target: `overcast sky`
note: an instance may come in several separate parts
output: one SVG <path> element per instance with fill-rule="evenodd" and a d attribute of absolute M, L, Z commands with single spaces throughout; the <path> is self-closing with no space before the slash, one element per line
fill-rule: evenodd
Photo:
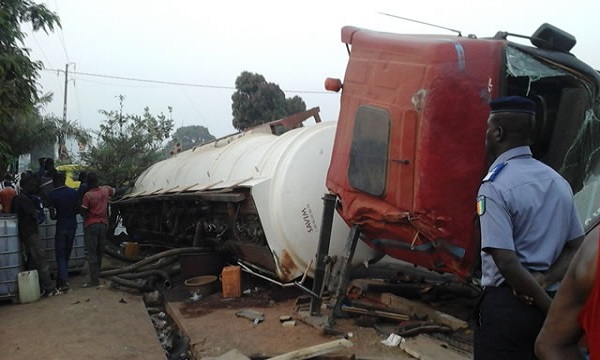
<path fill-rule="evenodd" d="M 104 119 L 97 110 L 118 110 L 118 94 L 126 95 L 125 113 L 141 114 L 146 105 L 153 114 L 167 113 L 167 106 L 172 107 L 176 127 L 192 125 L 205 125 L 213 135 L 219 137 L 235 132 L 231 124 L 231 99 L 236 77 L 244 70 L 261 74 L 270 82 L 277 83 L 286 93 L 287 98 L 298 94 L 304 99 L 308 108 L 319 106 L 323 120 L 336 121 L 339 108 L 339 94 L 326 93 L 322 85 L 326 77 L 343 77 L 348 57 L 340 38 L 341 26 L 350 25 L 377 30 L 405 33 L 451 33 L 444 30 L 396 19 L 378 13 L 384 12 L 444 26 L 482 37 L 492 36 L 500 30 L 529 36 L 545 21 L 576 35 L 578 42 L 572 52 L 595 68 L 600 69 L 600 33 L 595 28 L 600 10 L 600 2 L 593 0 L 462 1 L 456 0 L 382 1 L 326 0 L 282 1 L 118 0 L 50 0 L 43 3 L 60 17 L 63 28 L 47 35 L 37 32 L 27 38 L 26 45 L 32 49 L 32 58 L 43 61 L 45 68 L 63 70 L 68 62 L 70 71 L 82 73 L 195 85 L 191 86 L 160 84 L 78 74 L 69 75 L 67 106 L 69 119 L 79 121 L 83 127 L 96 130 Z M 45 111 L 60 117 L 63 113 L 64 73 L 44 69 L 39 80 L 43 92 L 54 92 L 54 100 Z"/>

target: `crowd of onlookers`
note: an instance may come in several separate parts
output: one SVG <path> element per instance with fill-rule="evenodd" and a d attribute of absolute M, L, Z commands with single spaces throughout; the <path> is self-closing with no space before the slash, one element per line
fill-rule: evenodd
<path fill-rule="evenodd" d="M 77 215 L 82 214 L 84 221 L 84 236 L 85 250 L 89 267 L 90 281 L 82 286 L 87 287 L 100 285 L 99 275 L 108 225 L 108 200 L 116 191 L 111 187 L 98 185 L 98 176 L 94 173 L 79 172 L 80 186 L 76 189 L 66 186 L 66 174 L 55 169 L 53 159 L 47 157 L 37 172 L 28 171 L 20 174 L 16 177 L 6 174 L 0 190 L 1 214 L 16 216 L 18 221 L 18 233 L 23 250 L 25 267 L 29 270 L 37 270 L 40 284 L 40 292 L 42 296 L 55 296 L 72 290 L 69 278 L 68 263 L 73 246 L 77 227 Z M 47 220 L 47 216 L 56 221 L 55 226 L 54 249 L 57 267 L 55 281 L 52 280 L 43 244 L 41 240 L 38 227 Z"/>

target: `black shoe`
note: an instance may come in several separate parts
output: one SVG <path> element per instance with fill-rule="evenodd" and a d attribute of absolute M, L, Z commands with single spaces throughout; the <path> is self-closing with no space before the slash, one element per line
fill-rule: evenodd
<path fill-rule="evenodd" d="M 58 296 L 62 294 L 60 290 L 56 288 L 52 288 L 54 289 L 44 289 L 41 294 L 41 297 L 47 297 Z"/>

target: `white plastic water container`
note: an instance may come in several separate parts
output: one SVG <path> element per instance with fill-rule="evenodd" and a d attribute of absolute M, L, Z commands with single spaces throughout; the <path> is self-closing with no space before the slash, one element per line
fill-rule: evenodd
<path fill-rule="evenodd" d="M 20 303 L 29 303 L 34 302 L 40 299 L 39 276 L 37 270 L 28 271 L 20 272 L 17 277 L 18 278 L 19 298 Z"/>

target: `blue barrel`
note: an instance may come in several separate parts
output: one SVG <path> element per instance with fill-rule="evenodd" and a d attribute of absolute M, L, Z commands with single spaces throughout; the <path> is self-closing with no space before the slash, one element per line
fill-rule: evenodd
<path fill-rule="evenodd" d="M 18 222 L 16 216 L 1 215 L 0 218 L 0 298 L 11 298 L 18 295 L 17 277 L 19 272 L 23 271 L 23 261 L 21 244 L 19 240 L 18 231 Z"/>

